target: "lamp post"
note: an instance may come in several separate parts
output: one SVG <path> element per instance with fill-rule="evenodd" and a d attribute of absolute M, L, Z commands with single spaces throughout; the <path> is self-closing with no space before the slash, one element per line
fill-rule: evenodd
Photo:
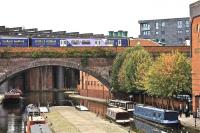
<path fill-rule="evenodd" d="M 133 95 L 129 95 L 129 98 L 130 102 L 133 97 Z"/>

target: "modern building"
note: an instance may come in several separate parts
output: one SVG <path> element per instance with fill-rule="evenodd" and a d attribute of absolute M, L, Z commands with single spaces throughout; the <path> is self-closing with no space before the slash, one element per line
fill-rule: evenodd
<path fill-rule="evenodd" d="M 191 30 L 192 34 L 191 39 L 192 59 L 192 95 L 193 107 L 193 111 L 196 112 L 198 108 L 200 114 L 200 60 L 199 62 L 200 58 L 200 0 L 190 5 L 190 11 L 192 27 Z"/>
<path fill-rule="evenodd" d="M 164 45 L 185 45 L 188 39 L 189 41 L 190 39 L 190 21 L 189 17 L 184 17 L 186 18 L 178 18 L 164 19 L 146 20 L 141 20 L 138 22 L 140 25 L 140 33 L 139 38 L 148 39 L 158 42 Z"/>

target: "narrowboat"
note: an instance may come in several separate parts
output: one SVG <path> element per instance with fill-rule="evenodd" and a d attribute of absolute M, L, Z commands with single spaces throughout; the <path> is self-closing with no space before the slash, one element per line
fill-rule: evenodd
<path fill-rule="evenodd" d="M 134 110 L 134 102 L 130 101 L 119 100 L 117 99 L 115 100 L 109 100 L 108 105 L 110 107 L 116 107 L 120 108 L 129 112 L 133 112 Z"/>
<path fill-rule="evenodd" d="M 11 90 L 7 92 L 4 94 L 4 98 L 2 102 L 5 104 L 10 103 L 19 103 L 20 102 L 20 98 L 22 95 L 22 91 L 18 89 L 11 89 Z"/>
<path fill-rule="evenodd" d="M 160 124 L 165 125 L 175 125 L 179 124 L 178 116 L 178 112 L 177 111 L 161 109 L 150 106 L 147 106 L 140 104 L 136 105 L 135 104 L 135 109 L 133 113 L 136 118 L 138 117 L 143 119 L 146 120 Z"/>
<path fill-rule="evenodd" d="M 46 124 L 36 124 L 32 125 L 30 129 L 30 133 L 52 133 L 52 132 L 48 125 Z"/>
<path fill-rule="evenodd" d="M 44 117 L 44 115 L 43 117 L 40 113 L 40 108 L 32 104 L 28 104 L 30 105 L 26 106 L 25 113 L 25 120 L 24 118 L 25 125 L 25 129 L 26 133 L 34 133 L 38 131 L 48 133 L 52 133 L 48 126 Z"/>
<path fill-rule="evenodd" d="M 112 120 L 117 123 L 122 124 L 128 123 L 132 121 L 131 120 L 130 116 L 128 112 L 122 109 L 118 108 L 107 108 L 106 116 L 107 118 Z"/>

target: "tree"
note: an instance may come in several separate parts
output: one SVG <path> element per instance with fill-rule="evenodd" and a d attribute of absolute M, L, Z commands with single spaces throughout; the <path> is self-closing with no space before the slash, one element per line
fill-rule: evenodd
<path fill-rule="evenodd" d="M 112 68 L 112 77 L 111 75 L 112 79 L 111 84 L 114 90 L 119 90 L 120 86 L 119 88 L 118 78 L 119 70 L 120 69 L 123 62 L 126 56 L 126 54 L 128 54 L 131 50 L 131 48 L 128 49 L 124 52 L 117 54 L 117 55 L 114 61 Z"/>
<path fill-rule="evenodd" d="M 152 95 L 163 97 L 175 97 L 179 94 L 183 92 L 185 92 L 190 93 L 191 91 L 191 64 L 189 60 L 182 54 L 176 51 L 169 54 L 162 54 L 149 69 L 148 75 L 146 79 L 145 87 L 148 93 Z"/>
<path fill-rule="evenodd" d="M 142 48 L 143 47 L 138 45 L 137 47 L 127 49 L 124 53 L 122 53 L 115 59 L 112 71 L 113 75 L 112 76 L 112 82 L 113 88 L 121 91 L 130 92 L 135 92 L 133 91 L 144 89 L 144 80 L 145 75 L 148 71 L 148 69 L 152 62 L 152 59 L 149 53 Z"/>

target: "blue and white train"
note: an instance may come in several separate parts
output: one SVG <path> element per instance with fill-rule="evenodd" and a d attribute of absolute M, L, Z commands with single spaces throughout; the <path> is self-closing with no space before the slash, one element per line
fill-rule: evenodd
<path fill-rule="evenodd" d="M 0 40 L 0 47 L 81 47 L 100 46 L 113 46 L 118 47 L 116 46 L 127 47 L 129 44 L 129 39 L 127 38 L 24 38 L 6 37 L 1 37 Z"/>
<path fill-rule="evenodd" d="M 177 111 L 161 109 L 150 106 L 145 106 L 141 104 L 139 104 L 135 105 L 134 113 L 133 111 L 134 116 L 147 120 L 153 122 L 165 125 L 174 125 L 179 124 L 178 116 L 178 112 Z"/>

